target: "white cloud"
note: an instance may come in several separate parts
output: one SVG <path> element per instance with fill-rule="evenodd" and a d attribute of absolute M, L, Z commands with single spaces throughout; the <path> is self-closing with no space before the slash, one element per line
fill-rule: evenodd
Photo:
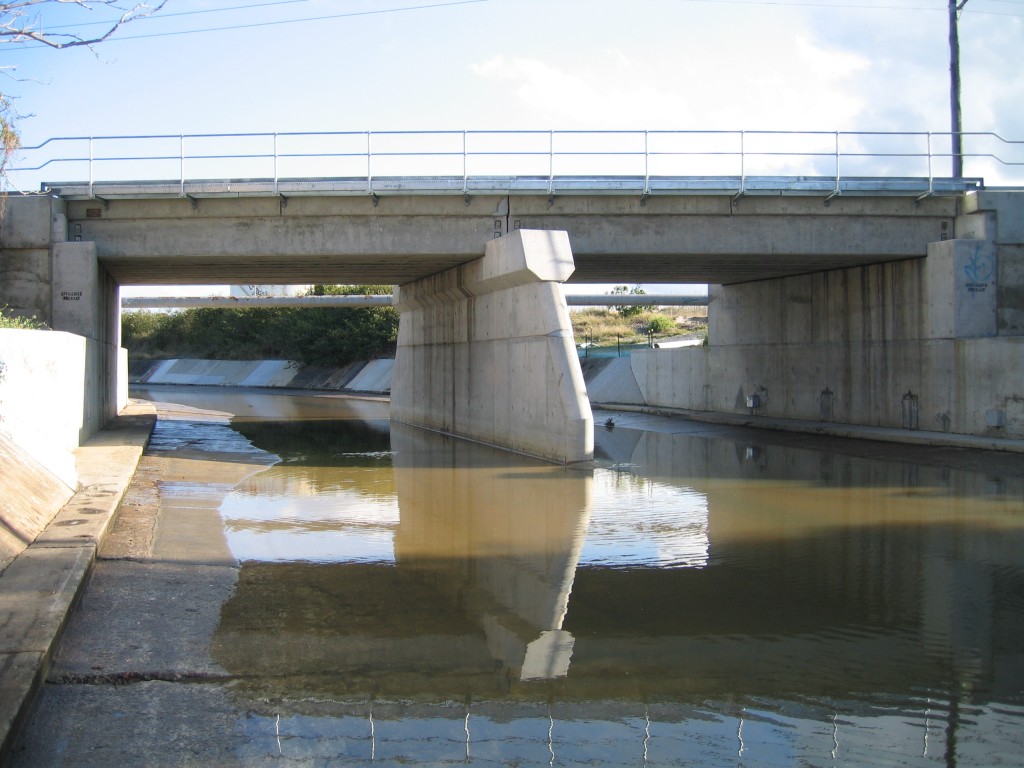
<path fill-rule="evenodd" d="M 784 46 L 773 40 L 752 38 L 741 42 L 744 56 L 723 57 L 714 38 L 668 51 L 653 51 L 638 62 L 618 48 L 567 61 L 557 51 L 549 57 L 512 57 L 500 55 L 470 65 L 471 72 L 482 81 L 501 85 L 510 101 L 509 112 L 519 122 L 537 126 L 614 128 L 621 127 L 738 129 L 742 128 L 837 129 L 851 125 L 866 103 L 866 97 L 854 89 L 858 76 L 869 68 L 869 60 L 855 53 L 827 50 L 804 35 L 796 35 Z"/>

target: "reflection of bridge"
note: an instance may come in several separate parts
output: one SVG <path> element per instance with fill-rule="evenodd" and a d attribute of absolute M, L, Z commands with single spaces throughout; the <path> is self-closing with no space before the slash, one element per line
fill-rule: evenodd
<path fill-rule="evenodd" d="M 283 717 L 316 712 L 318 701 L 394 721 L 494 716 L 505 720 L 538 717 L 538 706 L 555 706 L 556 720 L 605 724 L 648 713 L 660 723 L 685 720 L 688 705 L 729 700 L 733 712 L 770 711 L 801 701 L 823 723 L 840 710 L 847 725 L 866 717 L 868 731 L 891 727 L 909 740 L 927 709 L 940 722 L 934 740 L 993 728 L 991 721 L 958 722 L 957 699 L 969 691 L 974 708 L 1020 690 L 1019 655 L 999 640 L 1000 596 L 1017 588 L 1012 566 L 1020 557 L 1021 536 L 982 527 L 969 534 L 938 521 L 977 511 L 987 478 L 922 466 L 909 488 L 901 464 L 762 443 L 756 462 L 731 440 L 617 430 L 598 434 L 599 452 L 658 484 L 691 484 L 706 497 L 711 559 L 698 567 L 658 568 L 594 567 L 579 563 L 592 510 L 592 473 L 507 457 L 460 441 L 396 425 L 391 434 L 399 518 L 394 565 L 243 564 L 235 592 L 222 608 L 214 645 L 218 663 L 230 673 L 245 673 L 232 690 L 246 711 Z M 799 484 L 798 497 L 823 502 L 812 510 L 779 507 L 766 514 L 764 482 Z M 953 600 L 949 581 L 975 584 L 976 601 L 966 604 Z M 878 522 L 873 525 L 851 496 L 862 483 Z M 949 489 L 918 505 L 912 491 L 920 487 Z M 275 429 L 265 429 L 263 447 L 275 451 Z M 785 518 L 784 526 L 765 522 L 776 513 Z M 937 680 L 951 681 L 948 691 L 936 690 Z"/>
<path fill-rule="evenodd" d="M 864 149 L 868 135 L 782 134 L 782 148 L 756 146 L 764 136 L 753 132 L 713 137 L 740 144 L 723 148 L 672 143 L 676 132 L 623 132 L 636 146 L 606 148 L 603 134 L 579 134 L 580 149 L 562 149 L 559 135 L 541 131 L 516 151 L 488 145 L 485 136 L 454 134 L 318 134 L 319 146 L 304 152 L 287 146 L 295 136 L 227 137 L 231 151 L 205 147 L 219 137 L 146 137 L 172 145 L 147 156 L 144 150 L 101 153 L 95 139 L 70 159 L 46 155 L 58 142 L 34 148 L 43 167 L 77 169 L 87 181 L 44 185 L 46 195 L 11 198 L 4 213 L 2 282 L 4 298 L 14 309 L 93 340 L 88 412 L 97 423 L 118 407 L 118 286 L 139 284 L 340 282 L 397 284 L 401 326 L 392 397 L 394 418 L 566 463 L 591 457 L 593 426 L 558 282 L 710 282 L 710 347 L 637 356 L 633 369 L 644 404 L 1004 437 L 1024 437 L 1024 394 L 1012 372 L 1024 367 L 1020 212 L 1024 192 L 986 190 L 979 180 L 937 178 L 932 162 L 946 153 L 927 134 L 886 136 L 897 146 Z M 110 181 L 109 173 L 150 164 L 174 170 L 170 181 Z M 724 175 L 671 175 L 709 158 L 739 164 Z M 196 176 L 238 162 L 263 162 L 266 168 L 241 176 Z M 452 144 L 434 150 L 402 143 L 424 136 Z M 967 263 L 984 264 L 986 279 L 973 279 L 964 271 Z M 295 177 L 312 159 L 322 164 L 316 177 Z M 894 175 L 897 161 L 915 164 L 916 176 Z M 421 175 L 398 175 L 398 162 L 410 163 Z"/>

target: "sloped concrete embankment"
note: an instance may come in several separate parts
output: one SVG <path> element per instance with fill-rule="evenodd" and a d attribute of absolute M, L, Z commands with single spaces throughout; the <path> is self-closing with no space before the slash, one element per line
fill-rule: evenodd
<path fill-rule="evenodd" d="M 81 336 L 57 331 L 0 329 L 0 766 L 4 762 L 12 737 L 46 674 L 51 654 L 69 613 L 91 571 L 98 545 L 112 520 L 156 420 L 152 407 L 140 404 L 131 406 L 105 426 L 96 393 L 103 384 L 99 373 L 97 344 Z"/>
<path fill-rule="evenodd" d="M 14 738 L 46 676 L 54 649 L 95 563 L 97 550 L 111 524 L 155 424 L 155 411 L 147 404 L 131 404 L 113 421 L 74 450 L 78 486 L 73 490 L 4 435 L 0 435 L 0 558 L 0 766 L 4 763 Z"/>
<path fill-rule="evenodd" d="M 390 393 L 394 359 L 382 359 L 355 362 L 340 368 L 300 366 L 285 360 L 238 361 L 192 359 L 177 359 L 133 361 L 130 366 L 130 383 L 137 385 L 193 385 L 259 387 L 357 392 L 383 394 Z M 596 358 L 581 360 L 584 375 L 592 401 L 643 405 L 642 395 L 630 368 L 629 358 Z"/>
<path fill-rule="evenodd" d="M 169 359 L 131 362 L 129 373 L 130 384 L 138 385 L 192 385 L 262 387 L 380 393 L 390 392 L 393 358 L 357 362 L 338 368 L 303 366 L 284 360 L 237 361 L 189 359 Z"/>
<path fill-rule="evenodd" d="M 284 388 L 385 394 L 390 393 L 394 359 L 387 359 L 354 362 L 341 368 L 300 367 L 285 360 L 253 361 L 182 359 L 134 361 L 130 366 L 130 383 L 136 385 L 197 385 Z M 616 358 L 593 358 L 580 360 L 591 401 L 597 403 L 644 405 L 644 399 L 632 371 L 629 357 Z"/>
<path fill-rule="evenodd" d="M 56 512 L 67 503 L 75 493 L 71 487 L 40 464 L 5 435 L 0 432 L 0 467 L 4 468 L 0 476 L 0 574 L 34 540 L 50 521 Z"/>

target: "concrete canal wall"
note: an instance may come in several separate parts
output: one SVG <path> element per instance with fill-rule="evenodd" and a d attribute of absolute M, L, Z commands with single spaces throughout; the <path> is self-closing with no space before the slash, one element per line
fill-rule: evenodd
<path fill-rule="evenodd" d="M 859 431 L 871 438 L 871 428 L 887 429 L 886 441 L 902 436 L 909 442 L 920 442 L 925 434 L 940 442 L 941 435 L 982 438 L 976 447 L 994 447 L 1024 438 L 1024 392 L 1020 373 L 1024 368 L 1024 337 L 999 337 L 986 339 L 879 342 L 868 345 L 750 345 L 743 348 L 685 347 L 634 351 L 630 356 L 581 360 L 588 397 L 594 405 L 673 411 L 710 421 L 745 422 L 783 429 L 851 434 Z M 336 369 L 299 369 L 284 361 L 219 361 L 185 359 L 135 362 L 131 368 L 132 384 L 198 384 L 232 386 L 261 386 L 388 395 L 393 360 L 377 360 Z M 748 407 L 747 396 L 756 396 L 757 408 Z M 858 421 L 858 414 L 870 413 L 871 419 Z M 886 383 L 885 389 L 874 386 L 878 380 Z M 747 365 L 736 365 L 742 355 Z"/>
<path fill-rule="evenodd" d="M 394 359 L 385 359 L 357 362 L 340 368 L 302 367 L 286 360 L 238 361 L 190 359 L 169 359 L 165 360 L 146 360 L 132 362 L 129 371 L 129 382 L 136 385 L 194 385 L 260 387 L 361 392 L 380 394 L 389 393 Z"/>
<path fill-rule="evenodd" d="M 83 336 L 63 332 L 19 329 L 0 329 L 0 434 L 4 434 L 43 467 L 72 487 L 76 484 L 75 465 L 72 451 L 103 425 L 104 417 L 97 406 L 100 400 L 95 390 L 103 385 L 99 350 L 93 341 Z"/>
<path fill-rule="evenodd" d="M 36 461 L 7 436 L 0 432 L 0 531 L 0 574 L 4 571 L 10 563 L 36 539 L 53 517 L 73 496 L 72 488 Z"/>
<path fill-rule="evenodd" d="M 81 487 L 76 452 L 105 422 L 98 390 L 105 388 L 104 346 L 93 339 L 65 332 L 18 329 L 0 329 L 0 573 L 31 544 Z M 126 353 L 121 349 L 122 364 L 127 367 Z M 127 402 L 127 388 L 125 384 L 122 401 Z"/>

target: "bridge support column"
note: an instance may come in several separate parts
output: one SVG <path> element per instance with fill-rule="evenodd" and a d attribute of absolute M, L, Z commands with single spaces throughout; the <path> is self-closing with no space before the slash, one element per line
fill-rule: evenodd
<path fill-rule="evenodd" d="M 562 463 L 590 460 L 593 456 L 593 419 L 575 347 L 566 304 L 559 284 L 571 275 L 574 265 L 567 233 L 559 231 L 520 230 L 486 243 L 484 258 L 398 288 L 395 304 L 401 314 L 398 345 L 391 392 L 392 419 Z"/>

